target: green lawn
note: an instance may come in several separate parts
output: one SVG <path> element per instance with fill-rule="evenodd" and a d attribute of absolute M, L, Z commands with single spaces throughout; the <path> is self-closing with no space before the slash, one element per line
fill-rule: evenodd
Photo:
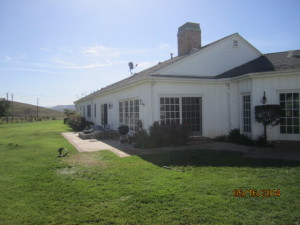
<path fill-rule="evenodd" d="M 245 159 L 241 153 L 220 151 L 199 151 L 177 152 L 139 157 L 137 156 L 121 158 L 108 151 L 89 153 L 79 153 L 59 134 L 69 129 L 59 121 L 48 121 L 31 123 L 0 125 L 0 225 L 57 224 L 174 224 L 300 224 L 300 162 L 259 159 Z M 249 193 L 244 197 L 234 197 L 234 189 L 276 189 L 280 189 L 281 196 L 263 197 L 249 197 Z M 57 158 L 57 150 L 60 146 L 69 149 L 69 155 L 64 158 Z M 171 167 L 173 169 L 166 169 L 161 166 Z"/>

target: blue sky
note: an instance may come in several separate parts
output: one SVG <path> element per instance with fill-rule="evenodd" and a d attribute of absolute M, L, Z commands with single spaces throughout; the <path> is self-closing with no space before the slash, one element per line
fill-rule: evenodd
<path fill-rule="evenodd" d="M 177 55 L 177 28 L 187 22 L 198 22 L 202 31 L 202 46 L 237 32 L 263 53 L 300 49 L 300 22 L 299 18 L 300 6 L 300 1 L 296 0 L 205 0 L 76 0 L 0 0 L 0 97 L 6 97 L 6 93 L 13 94 L 15 101 L 36 104 L 38 97 L 40 106 L 52 106 L 60 104 L 71 104 L 79 98 L 119 80 L 130 76 L 128 64 L 130 60 L 139 66 L 133 72 L 138 72 L 159 62 L 170 58 L 170 53 Z"/>

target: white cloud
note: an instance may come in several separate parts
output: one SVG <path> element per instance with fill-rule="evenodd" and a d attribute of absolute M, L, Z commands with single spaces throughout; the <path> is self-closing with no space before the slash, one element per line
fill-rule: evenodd
<path fill-rule="evenodd" d="M 171 48 L 171 46 L 169 44 L 165 43 L 160 43 L 158 46 L 159 49 L 162 50 L 170 50 Z"/>
<path fill-rule="evenodd" d="M 2 68 L 4 67 L 0 67 L 0 70 L 11 71 L 26 71 L 30 72 L 45 73 L 55 74 L 59 74 L 61 75 L 65 73 L 62 72 L 57 72 L 49 70 L 43 70 L 31 68 L 19 67 L 13 67 L 15 68 L 8 67 Z"/>
<path fill-rule="evenodd" d="M 137 64 L 139 65 L 136 67 L 137 72 L 138 70 L 139 72 L 151 67 L 157 64 L 157 62 L 143 61 L 145 62 L 141 62 Z"/>
<path fill-rule="evenodd" d="M 5 62 L 7 62 L 11 61 L 11 57 L 9 56 L 5 56 L 4 59 Z"/>
<path fill-rule="evenodd" d="M 40 51 L 47 52 L 51 52 L 52 51 L 50 47 L 42 47 L 41 46 Z"/>
<path fill-rule="evenodd" d="M 115 49 L 106 47 L 105 46 L 95 45 L 96 46 L 85 47 L 84 46 L 82 51 L 84 54 L 88 54 L 92 55 L 96 57 L 100 57 L 115 58 L 119 57 L 120 55 L 119 51 Z"/>
<path fill-rule="evenodd" d="M 46 47 L 39 48 L 41 54 L 28 57 L 25 53 L 18 53 L 12 54 L 13 56 L 6 55 L 0 56 L 0 60 L 3 64 L 9 62 L 14 64 L 15 68 L 19 68 L 19 70 L 35 71 L 39 71 L 43 68 L 47 68 L 47 72 L 51 71 L 63 73 L 60 69 L 69 70 L 88 70 L 106 68 L 110 67 L 111 72 L 114 71 L 118 71 L 128 68 L 128 62 L 133 60 L 134 64 L 139 64 L 135 71 L 137 72 L 148 68 L 154 65 L 159 61 L 162 61 L 170 57 L 171 48 L 168 44 L 162 43 L 153 48 L 112 48 L 96 44 L 95 45 L 79 47 L 63 46 L 58 48 Z M 154 63 L 153 59 L 158 60 Z M 109 74 L 109 71 L 105 72 Z"/>
<path fill-rule="evenodd" d="M 50 63 L 54 66 L 59 68 L 70 69 L 89 69 L 105 67 L 109 67 L 113 65 L 113 61 L 117 59 L 120 54 L 118 50 L 98 45 L 94 45 L 96 46 L 80 47 L 73 48 L 69 47 L 63 47 L 59 48 L 56 55 L 51 56 Z"/>

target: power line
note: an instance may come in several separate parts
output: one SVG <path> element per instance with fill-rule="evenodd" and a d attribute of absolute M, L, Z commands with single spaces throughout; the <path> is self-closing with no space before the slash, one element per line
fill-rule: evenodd
<path fill-rule="evenodd" d="M 14 102 L 18 102 L 25 103 L 29 104 L 36 105 L 37 99 L 38 97 L 39 99 L 39 105 L 41 102 L 46 106 L 57 105 L 72 104 L 76 99 L 76 97 L 51 96 L 41 95 L 33 95 L 22 93 L 14 92 L 12 97 Z M 9 92 L 6 93 L 0 92 L 0 98 L 5 94 L 6 94 L 6 98 L 8 101 L 9 97 Z"/>

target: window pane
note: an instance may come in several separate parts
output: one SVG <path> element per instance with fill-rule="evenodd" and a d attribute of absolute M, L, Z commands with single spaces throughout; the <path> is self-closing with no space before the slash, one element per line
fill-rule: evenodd
<path fill-rule="evenodd" d="M 299 93 L 293 93 L 293 100 L 295 101 L 299 101 Z"/>
<path fill-rule="evenodd" d="M 284 107 L 281 114 L 280 132 L 283 133 L 293 134 L 291 133 L 298 134 L 299 132 L 299 94 L 300 93 L 297 92 L 293 93 L 284 93 L 280 94 L 280 105 Z"/>
<path fill-rule="evenodd" d="M 250 95 L 246 95 L 242 97 L 243 101 L 243 131 L 246 132 L 251 132 L 251 108 Z"/>
<path fill-rule="evenodd" d="M 286 133 L 286 126 L 281 126 L 280 129 L 280 133 L 284 133 L 282 134 Z"/>
<path fill-rule="evenodd" d="M 285 118 L 281 118 L 280 123 L 282 125 L 286 125 L 286 119 Z"/>

